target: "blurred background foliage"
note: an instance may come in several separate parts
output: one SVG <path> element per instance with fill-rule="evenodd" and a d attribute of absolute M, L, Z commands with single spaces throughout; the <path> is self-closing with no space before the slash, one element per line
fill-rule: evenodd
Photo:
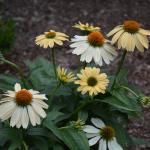
<path fill-rule="evenodd" d="M 0 0 L 0 49 L 3 54 L 5 54 L 11 51 L 12 46 L 14 42 L 15 36 L 15 21 L 11 18 L 4 19 L 2 12 L 3 4 L 4 1 L 2 0 Z"/>
<path fill-rule="evenodd" d="M 4 54 L 10 51 L 14 42 L 15 34 L 15 22 L 12 20 L 6 20 L 6 21 L 1 18 L 0 19 L 0 48 L 3 54 Z"/>

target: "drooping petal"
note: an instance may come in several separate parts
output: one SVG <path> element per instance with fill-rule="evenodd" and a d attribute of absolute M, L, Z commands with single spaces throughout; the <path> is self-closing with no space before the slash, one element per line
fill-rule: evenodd
<path fill-rule="evenodd" d="M 15 110 L 16 108 L 16 104 L 13 102 L 7 102 L 5 106 L 4 105 L 4 104 L 1 105 L 0 110 L 0 117 L 2 120 L 3 121 L 4 121 L 10 118 Z"/>
<path fill-rule="evenodd" d="M 112 31 L 110 31 L 107 35 L 108 37 L 111 36 L 123 28 L 120 26 L 115 27 Z"/>
<path fill-rule="evenodd" d="M 100 133 L 86 133 L 86 137 L 88 138 L 92 138 L 100 135 L 98 134 Z"/>
<path fill-rule="evenodd" d="M 137 37 L 143 46 L 144 46 L 147 50 L 149 45 L 147 37 L 144 35 L 138 34 L 137 32 L 136 36 L 137 34 Z"/>
<path fill-rule="evenodd" d="M 121 35 L 122 33 L 123 35 L 124 30 L 121 30 L 115 34 L 112 39 L 112 44 L 116 43 L 119 38 Z"/>
<path fill-rule="evenodd" d="M 34 110 L 37 114 L 43 118 L 47 117 L 46 116 L 46 113 L 45 112 L 40 106 L 38 103 L 36 103 L 33 101 L 31 105 L 33 106 Z"/>
<path fill-rule="evenodd" d="M 29 123 L 29 118 L 28 114 L 27 109 L 25 106 L 23 109 L 22 116 L 21 120 L 23 128 L 25 128 L 26 129 Z"/>
<path fill-rule="evenodd" d="M 20 119 L 20 117 L 22 113 L 22 108 L 21 107 L 17 107 L 13 114 L 12 114 L 10 122 L 10 126 L 14 127 L 18 122 Z"/>
<path fill-rule="evenodd" d="M 150 35 L 150 30 L 145 30 L 140 28 L 138 32 L 141 34 L 146 35 Z"/>
<path fill-rule="evenodd" d="M 140 41 L 138 39 L 136 35 L 136 33 L 134 36 L 135 44 L 138 50 L 142 52 L 144 52 L 144 48 Z"/>
<path fill-rule="evenodd" d="M 97 128 L 101 128 L 105 127 L 105 125 L 103 121 L 98 118 L 92 118 L 91 121 Z"/>
<path fill-rule="evenodd" d="M 35 94 L 34 93 L 33 98 L 36 99 L 49 100 L 47 99 L 45 94 Z"/>
<path fill-rule="evenodd" d="M 48 105 L 43 101 L 39 99 L 33 99 L 34 103 L 38 103 L 38 105 L 39 105 L 43 108 L 47 109 L 48 107 Z"/>
<path fill-rule="evenodd" d="M 100 136 L 95 136 L 97 137 L 92 138 L 87 142 L 89 142 L 89 146 L 92 146 L 96 144 L 100 138 Z"/>
<path fill-rule="evenodd" d="M 99 129 L 95 128 L 95 127 L 90 125 L 86 125 L 84 129 L 83 130 L 84 132 L 89 133 L 99 133 Z"/>
<path fill-rule="evenodd" d="M 109 150 L 123 150 L 123 149 L 117 142 L 115 138 L 114 140 L 108 141 L 108 146 Z"/>
<path fill-rule="evenodd" d="M 29 104 L 27 107 L 30 120 L 31 124 L 34 126 L 35 126 L 37 122 L 36 119 L 36 113 L 35 112 Z"/>
<path fill-rule="evenodd" d="M 107 148 L 106 141 L 102 139 L 99 141 L 99 146 L 98 150 L 107 150 Z"/>

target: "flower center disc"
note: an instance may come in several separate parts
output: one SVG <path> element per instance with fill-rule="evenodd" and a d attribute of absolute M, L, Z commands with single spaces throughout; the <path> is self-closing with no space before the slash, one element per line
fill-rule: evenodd
<path fill-rule="evenodd" d="M 104 43 L 105 38 L 104 37 L 101 32 L 96 31 L 91 33 L 88 35 L 88 41 L 91 45 L 95 47 L 99 47 L 103 45 Z"/>
<path fill-rule="evenodd" d="M 25 106 L 31 103 L 32 99 L 32 95 L 28 90 L 24 89 L 21 90 L 16 93 L 16 101 L 18 105 Z"/>
<path fill-rule="evenodd" d="M 97 83 L 97 79 L 93 77 L 89 77 L 91 78 L 88 78 L 87 82 L 89 86 L 95 86 Z"/>
<path fill-rule="evenodd" d="M 44 35 L 48 38 L 53 38 L 57 35 L 56 34 L 55 32 L 49 32 Z"/>
<path fill-rule="evenodd" d="M 138 31 L 140 27 L 140 24 L 138 22 L 131 20 L 126 20 L 128 21 L 124 21 L 124 26 L 125 30 L 126 30 L 131 33 L 134 33 Z"/>
<path fill-rule="evenodd" d="M 108 141 L 113 139 L 114 136 L 115 138 L 115 130 L 110 126 L 106 126 L 104 127 L 100 130 L 100 134 L 102 137 L 103 138 L 106 140 L 108 140 Z"/>

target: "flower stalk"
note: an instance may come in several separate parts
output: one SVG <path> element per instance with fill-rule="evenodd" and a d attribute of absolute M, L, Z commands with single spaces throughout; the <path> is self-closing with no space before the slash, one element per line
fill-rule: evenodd
<path fill-rule="evenodd" d="M 89 99 L 83 103 L 76 108 L 70 115 L 70 119 L 71 118 L 84 108 L 90 104 L 93 103 L 94 99 Z"/>
<path fill-rule="evenodd" d="M 55 59 L 55 52 L 53 47 L 52 49 L 52 59 L 53 67 L 55 75 L 56 80 L 57 78 L 57 72 Z"/>
<path fill-rule="evenodd" d="M 22 70 L 19 66 L 12 62 L 4 58 L 1 52 L 0 53 L 0 61 L 6 64 L 7 64 L 13 68 L 17 71 L 24 86 L 25 88 L 26 86 L 26 80 L 24 74 Z"/>
<path fill-rule="evenodd" d="M 52 94 L 50 97 L 50 104 L 57 91 L 61 85 L 61 84 L 60 80 L 59 82 L 55 88 L 53 89 Z"/>
<path fill-rule="evenodd" d="M 123 52 L 123 54 L 118 67 L 116 73 L 113 83 L 111 89 L 113 89 L 116 83 L 117 79 L 118 76 L 122 67 L 124 63 L 127 52 L 125 49 Z"/>
<path fill-rule="evenodd" d="M 22 143 L 24 147 L 24 150 L 28 150 L 28 148 L 27 144 L 23 141 Z"/>

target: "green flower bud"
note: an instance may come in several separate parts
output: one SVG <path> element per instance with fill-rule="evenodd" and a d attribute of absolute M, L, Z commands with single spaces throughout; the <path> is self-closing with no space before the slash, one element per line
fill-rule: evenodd
<path fill-rule="evenodd" d="M 143 107 L 149 107 L 150 105 L 150 97 L 145 96 L 141 98 L 140 101 Z"/>
<path fill-rule="evenodd" d="M 83 130 L 85 123 L 83 120 L 78 119 L 77 121 L 73 121 L 69 124 L 74 128 L 79 130 Z"/>

